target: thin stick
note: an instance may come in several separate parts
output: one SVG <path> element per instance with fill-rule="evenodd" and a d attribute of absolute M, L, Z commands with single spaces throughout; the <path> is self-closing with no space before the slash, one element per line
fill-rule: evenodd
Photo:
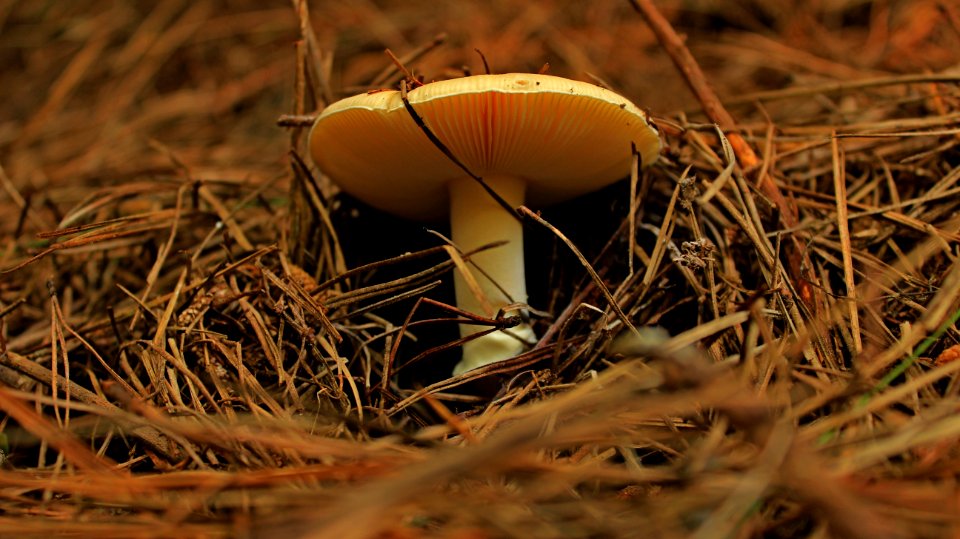
<path fill-rule="evenodd" d="M 570 240 L 551 224 L 524 206 L 520 206 L 518 210 L 521 215 L 532 219 L 542 225 L 553 233 L 564 242 L 578 259 L 587 271 L 598 288 L 602 293 L 622 323 L 633 332 L 637 334 L 637 329 L 630 321 L 608 289 L 605 285 L 600 277 L 582 254 Z"/>
<path fill-rule="evenodd" d="M 0 365 L 8 367 L 30 378 L 51 388 L 59 386 L 60 391 L 69 392 L 72 399 L 91 405 L 101 407 L 108 412 L 121 412 L 119 408 L 102 396 L 87 389 L 71 380 L 60 379 L 59 381 L 54 380 L 54 376 L 50 369 L 44 367 L 31 360 L 12 351 L 8 350 L 0 355 Z M 148 425 L 132 427 L 131 433 L 145 442 L 158 452 L 166 456 L 178 456 L 179 451 L 156 427 Z"/>
<path fill-rule="evenodd" d="M 415 86 L 421 86 L 424 84 L 417 80 L 404 64 L 402 60 L 398 58 L 389 48 L 384 51 L 398 70 L 403 73 L 406 81 Z"/>
<path fill-rule="evenodd" d="M 483 63 L 484 69 L 485 74 L 490 74 L 492 73 L 489 65 L 487 59 L 483 53 L 479 48 L 474 48 L 475 52 L 479 55 Z"/>
<path fill-rule="evenodd" d="M 748 170 L 760 165 L 761 161 L 750 145 L 738 132 L 728 132 L 736 127 L 736 122 L 724 107 L 715 93 L 708 83 L 699 65 L 686 46 L 683 40 L 653 4 L 651 0 L 629 0 L 635 10 L 643 16 L 701 104 L 708 117 L 725 131 L 743 169 Z M 756 179 L 760 190 L 774 205 L 779 211 L 781 220 L 786 228 L 791 228 L 800 223 L 795 206 L 789 203 L 769 174 L 764 174 Z M 790 260 L 790 272 L 797 280 L 796 286 L 805 302 L 811 309 L 815 308 L 812 287 L 810 283 L 800 277 L 800 269 L 802 265 L 811 266 L 802 262 L 806 257 L 795 236 L 786 255 Z"/>
<path fill-rule="evenodd" d="M 298 19 L 302 39 L 306 44 L 306 54 L 313 73 L 317 79 L 314 91 L 316 100 L 321 101 L 320 105 L 325 106 L 335 100 L 330 85 L 328 72 L 325 68 L 324 55 L 312 26 L 307 0 L 293 0 L 293 6 Z"/>
<path fill-rule="evenodd" d="M 98 457 L 80 440 L 67 430 L 53 425 L 42 415 L 15 395 L 11 389 L 0 386 L 0 408 L 5 412 L 7 417 L 14 419 L 21 426 L 39 439 L 43 440 L 60 451 L 63 456 L 80 469 L 99 475 L 120 478 L 124 477 L 127 473 L 117 469 L 116 464 L 104 457 Z M 120 480 L 112 484 L 119 485 Z"/>
<path fill-rule="evenodd" d="M 517 209 L 514 208 L 485 182 L 482 177 L 474 173 L 461 161 L 452 152 L 436 135 L 426 124 L 422 117 L 414 109 L 407 96 L 407 88 L 404 80 L 401 83 L 401 99 L 406 109 L 414 121 L 434 145 L 449 159 L 470 177 L 479 183 L 482 188 L 502 207 L 511 215 L 518 219 L 521 219 Z"/>
<path fill-rule="evenodd" d="M 388 48 L 387 53 L 391 55 L 393 62 L 379 73 L 370 83 L 370 87 L 377 87 L 381 86 L 397 73 L 397 67 L 413 63 L 445 42 L 447 38 L 447 33 L 439 33 L 431 41 L 412 50 L 402 57 L 397 58 L 390 53 Z"/>
<path fill-rule="evenodd" d="M 317 116 L 306 114 L 302 115 L 294 114 L 283 114 L 278 117 L 276 124 L 281 127 L 292 127 L 299 128 L 312 126 Z"/>
<path fill-rule="evenodd" d="M 699 65 L 677 33 L 650 0 L 630 0 L 632 5 L 646 20 L 669 56 L 686 80 L 691 89 L 697 97 L 708 117 L 725 131 L 730 131 L 736 127 L 736 121 L 724 107 L 715 93 L 708 83 Z M 779 209 L 787 226 L 793 226 L 798 222 L 793 210 L 768 174 L 758 180 L 762 192 L 771 199 Z M 760 164 L 760 160 L 748 142 L 739 133 L 731 132 L 727 136 L 742 167 L 748 169 Z"/>

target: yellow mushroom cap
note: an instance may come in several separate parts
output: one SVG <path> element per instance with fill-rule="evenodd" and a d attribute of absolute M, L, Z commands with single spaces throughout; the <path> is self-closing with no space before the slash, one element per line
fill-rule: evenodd
<path fill-rule="evenodd" d="M 643 111 L 624 97 L 595 85 L 554 76 L 517 73 L 473 76 L 425 84 L 408 92 L 408 101 L 430 129 L 459 160 L 477 175 L 514 176 L 526 181 L 527 200 L 533 205 L 549 205 L 596 190 L 628 175 L 632 160 L 631 143 L 635 144 L 645 166 L 654 163 L 661 149 L 658 133 Z M 388 90 L 356 95 L 331 104 L 319 115 L 311 131 L 309 146 L 314 162 L 345 191 L 371 205 L 401 217 L 422 220 L 440 218 L 448 212 L 447 182 L 466 175 L 427 138 L 405 108 L 399 91 Z"/>

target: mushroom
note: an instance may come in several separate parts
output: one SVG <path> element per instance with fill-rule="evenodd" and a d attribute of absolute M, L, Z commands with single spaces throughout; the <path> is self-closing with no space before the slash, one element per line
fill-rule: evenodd
<path fill-rule="evenodd" d="M 408 104 L 425 125 L 425 131 L 406 108 L 400 91 L 374 91 L 334 102 L 319 115 L 310 133 L 309 150 L 316 165 L 345 191 L 372 206 L 401 217 L 417 220 L 433 220 L 449 215 L 452 241 L 463 253 L 506 239 L 505 244 L 470 255 L 470 263 L 483 271 L 470 272 L 483 297 L 477 297 L 460 271 L 455 274 L 456 305 L 464 311 L 489 316 L 527 302 L 521 222 L 428 138 L 427 129 L 470 171 L 478 176 L 512 208 L 526 203 L 548 206 L 598 189 L 628 175 L 632 162 L 632 143 L 646 166 L 656 161 L 660 148 L 658 132 L 645 113 L 621 95 L 591 84 L 548 75 L 503 74 L 472 76 L 421 85 L 406 94 Z M 454 367 L 454 375 L 515 356 L 536 338 L 527 322 L 464 342 L 462 360 Z M 485 328 L 462 323 L 461 335 L 465 338 Z"/>

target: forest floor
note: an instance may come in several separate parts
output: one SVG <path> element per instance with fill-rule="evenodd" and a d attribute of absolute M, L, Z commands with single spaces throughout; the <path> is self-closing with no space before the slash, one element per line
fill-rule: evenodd
<path fill-rule="evenodd" d="M 948 0 L 877 1 L 641 0 L 558 1 L 301 0 L 0 1 L 0 320 L 0 536 L 413 538 L 736 537 L 960 537 L 960 110 L 960 7 Z M 532 324 L 542 340 L 518 358 L 451 379 L 458 354 L 457 321 L 451 319 L 453 261 L 442 240 L 445 223 L 411 223 L 385 215 L 340 193 L 305 152 L 308 122 L 326 103 L 371 89 L 394 88 L 408 75 L 426 82 L 485 72 L 545 72 L 607 86 L 647 110 L 662 132 L 662 157 L 639 175 L 525 221 Z"/>

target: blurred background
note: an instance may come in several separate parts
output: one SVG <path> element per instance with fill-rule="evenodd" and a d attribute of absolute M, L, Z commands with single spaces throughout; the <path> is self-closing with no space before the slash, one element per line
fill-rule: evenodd
<path fill-rule="evenodd" d="M 162 1 L 87 0 L 80 2 L 3 0 L 0 5 L 0 159 L 6 174 L 3 204 L 9 209 L 11 185 L 23 197 L 39 196 L 36 206 L 70 204 L 50 188 L 111 181 L 171 168 L 171 155 L 200 176 L 213 169 L 218 174 L 257 181 L 284 172 L 288 139 L 275 122 L 280 114 L 294 112 L 295 41 L 300 37 L 294 2 L 279 0 L 166 0 Z M 495 72 L 536 71 L 549 62 L 549 73 L 605 83 L 660 115 L 698 107 L 647 27 L 627 1 L 395 1 L 309 1 L 310 20 L 334 98 L 365 88 L 390 64 L 385 47 L 402 57 L 444 34 L 447 40 L 409 66 L 428 81 L 483 70 L 479 49 Z M 753 91 L 828 80 L 846 80 L 905 71 L 942 70 L 955 64 L 960 41 L 957 4 L 947 0 L 832 0 L 771 2 L 740 0 L 664 0 L 656 3 L 678 28 L 722 98 L 738 97 Z M 757 114 L 749 107 L 735 111 L 743 115 Z"/>

